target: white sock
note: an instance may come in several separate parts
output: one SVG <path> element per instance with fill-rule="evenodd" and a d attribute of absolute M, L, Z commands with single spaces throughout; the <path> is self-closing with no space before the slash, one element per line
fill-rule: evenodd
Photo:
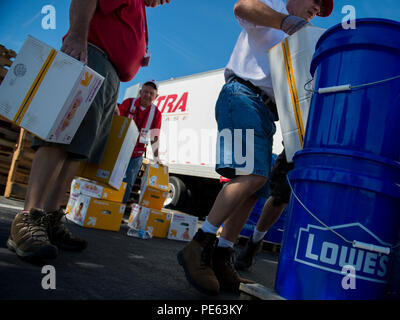
<path fill-rule="evenodd" d="M 217 230 L 218 232 L 219 227 L 215 226 L 208 222 L 208 221 L 207 217 L 201 228 L 203 232 L 208 233 L 216 234 Z"/>
<path fill-rule="evenodd" d="M 220 247 L 226 248 L 228 247 L 233 248 L 234 244 L 234 243 L 225 239 L 221 237 L 219 237 L 218 244 L 217 246 Z"/>
<path fill-rule="evenodd" d="M 263 239 L 264 239 L 265 235 L 266 235 L 267 231 L 263 232 L 257 230 L 257 228 L 255 228 L 252 236 L 252 241 L 253 243 L 257 243 Z"/>

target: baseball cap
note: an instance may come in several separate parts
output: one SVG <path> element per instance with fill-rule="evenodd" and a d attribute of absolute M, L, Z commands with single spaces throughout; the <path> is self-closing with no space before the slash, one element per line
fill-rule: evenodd
<path fill-rule="evenodd" d="M 158 82 L 157 84 L 156 80 L 153 79 L 151 80 L 146 81 L 143 85 L 149 85 L 155 87 L 156 90 L 158 90 Z"/>
<path fill-rule="evenodd" d="M 317 15 L 321 17 L 326 17 L 330 15 L 332 13 L 334 4 L 333 1 L 334 0 L 322 0 L 322 4 L 320 13 Z"/>

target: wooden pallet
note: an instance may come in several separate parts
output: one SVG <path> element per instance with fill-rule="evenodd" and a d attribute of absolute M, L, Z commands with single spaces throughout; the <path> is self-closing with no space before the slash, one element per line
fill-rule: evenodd
<path fill-rule="evenodd" d="M 0 193 L 3 194 L 5 189 L 10 168 L 11 167 L 12 159 L 16 146 L 18 142 L 20 132 L 20 128 L 7 120 L 3 118 L 4 119 L 0 119 Z"/>
<path fill-rule="evenodd" d="M 257 283 L 249 284 L 241 283 L 239 288 L 240 290 L 240 300 L 285 300 L 284 298 L 280 296 L 273 290 L 262 285 Z"/>
<path fill-rule="evenodd" d="M 16 53 L 12 50 L 7 49 L 7 48 L 0 44 L 0 84 L 6 75 L 8 70 L 12 63 L 14 58 L 16 57 Z"/>
<path fill-rule="evenodd" d="M 30 148 L 33 136 L 25 130 L 21 128 L 19 134 L 18 141 L 13 152 L 5 189 L 4 197 L 9 198 L 24 199 L 25 197 L 30 171 L 34 155 L 34 150 Z"/>

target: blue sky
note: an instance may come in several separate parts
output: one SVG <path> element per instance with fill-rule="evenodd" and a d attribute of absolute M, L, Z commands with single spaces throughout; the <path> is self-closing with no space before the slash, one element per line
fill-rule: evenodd
<path fill-rule="evenodd" d="M 121 102 L 126 88 L 137 83 L 152 79 L 160 81 L 221 68 L 226 65 L 240 31 L 240 27 L 233 15 L 233 6 L 236 0 L 171 0 L 170 4 L 154 8 L 147 8 L 147 14 L 150 38 L 150 50 L 152 55 L 149 67 L 142 68 L 133 80 L 127 83 L 121 83 L 119 102 Z M 0 0 L 0 43 L 18 52 L 28 34 L 29 34 L 58 49 L 61 45 L 61 38 L 67 31 L 69 26 L 68 15 L 70 0 Z M 314 18 L 313 24 L 320 27 L 327 28 L 341 22 L 345 16 L 342 12 L 343 5 L 351 5 L 356 9 L 356 18 L 374 17 L 391 19 L 400 21 L 400 0 L 335 0 L 335 8 L 330 18 Z M 42 20 L 45 15 L 41 13 L 43 6 L 51 4 L 56 10 L 56 28 L 47 30 L 42 29 Z"/>

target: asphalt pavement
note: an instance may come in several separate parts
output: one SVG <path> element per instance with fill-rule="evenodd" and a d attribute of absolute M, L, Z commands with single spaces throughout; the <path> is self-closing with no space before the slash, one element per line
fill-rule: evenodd
<path fill-rule="evenodd" d="M 7 248 L 6 244 L 9 234 L 11 224 L 15 215 L 22 207 L 22 202 L 0 197 L 0 300 L 160 300 L 208 300 L 212 301 L 229 300 L 243 300 L 243 295 L 238 295 L 223 291 L 217 296 L 207 296 L 194 289 L 186 280 L 183 270 L 176 260 L 176 253 L 185 246 L 186 242 L 165 239 L 155 238 L 145 240 L 127 236 L 128 225 L 124 222 L 118 232 L 84 228 L 67 221 L 67 226 L 72 233 L 87 240 L 89 245 L 82 253 L 60 251 L 58 258 L 40 263 L 27 262 L 19 258 Z M 273 289 L 278 261 L 278 254 L 264 251 L 256 257 L 256 262 L 251 271 L 240 272 L 241 276 L 252 280 L 268 288 Z M 55 288 L 44 289 L 42 285 L 50 273 L 45 265 L 54 266 L 55 280 Z"/>

